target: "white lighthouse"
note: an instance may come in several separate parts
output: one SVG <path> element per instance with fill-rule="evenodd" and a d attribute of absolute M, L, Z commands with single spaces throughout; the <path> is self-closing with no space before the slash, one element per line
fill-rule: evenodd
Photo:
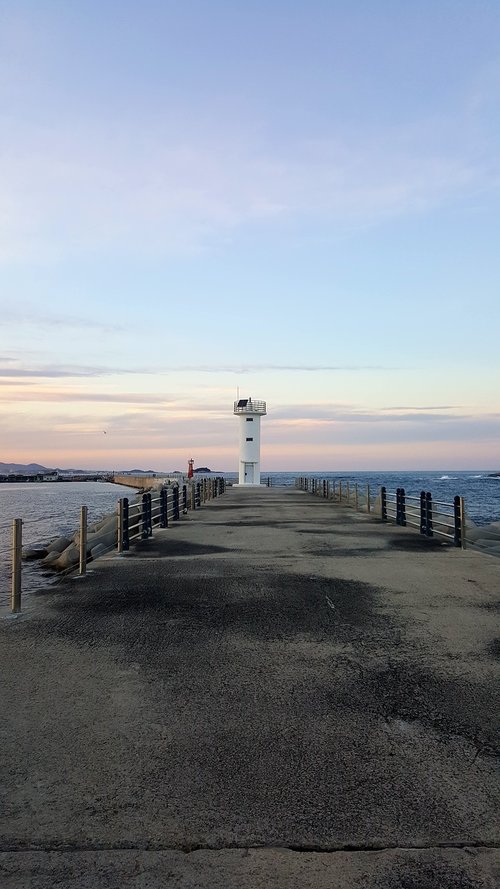
<path fill-rule="evenodd" d="M 239 417 L 239 484 L 249 486 L 260 486 L 260 420 L 266 413 L 266 402 L 249 399 L 240 399 L 234 402 L 234 414 Z"/>

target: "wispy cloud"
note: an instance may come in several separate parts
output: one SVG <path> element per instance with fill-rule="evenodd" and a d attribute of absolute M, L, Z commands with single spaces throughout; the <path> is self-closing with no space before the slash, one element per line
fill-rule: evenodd
<path fill-rule="evenodd" d="M 449 424 L 460 422 L 473 422 L 478 419 L 497 422 L 500 415 L 493 412 L 474 413 L 463 409 L 459 411 L 457 406 L 402 407 L 373 409 L 353 404 L 308 404 L 281 405 L 270 410 L 267 425 L 316 428 L 323 426 L 348 424 L 352 426 L 369 423 L 372 427 L 393 424 L 406 424 L 410 426 L 422 425 Z"/>
<path fill-rule="evenodd" d="M 233 365 L 160 365 L 153 367 L 130 367 L 116 366 L 44 365 L 30 368 L 19 366 L 0 367 L 0 378 L 20 378 L 25 377 L 34 378 L 85 377 L 97 377 L 113 375 L 188 373 L 219 374 L 231 374 L 240 375 L 267 372 L 341 372 L 349 371 L 356 372 L 368 370 L 375 371 L 393 370 L 396 368 L 379 365 L 330 365 L 326 364 L 310 365 L 251 364 Z"/>
<path fill-rule="evenodd" d="M 439 125 L 441 142 L 435 140 L 436 121 L 364 131 L 344 129 L 332 137 L 289 140 L 280 146 L 266 139 L 260 122 L 235 122 L 231 128 L 225 120 L 192 124 L 189 130 L 174 119 L 163 123 L 146 119 L 132 128 L 127 124 L 110 126 L 95 119 L 77 127 L 74 121 L 35 127 L 19 120 L 11 122 L 0 151 L 0 196 L 5 212 L 0 224 L 0 262 L 35 256 L 56 260 L 60 255 L 115 248 L 145 255 L 200 251 L 243 225 L 316 218 L 328 219 L 333 226 L 363 226 L 397 215 L 419 213 L 459 195 L 479 190 L 492 182 L 492 163 L 475 150 L 467 151 L 455 138 L 458 120 Z"/>
<path fill-rule="evenodd" d="M 106 322 L 96 319 L 46 312 L 42 313 L 29 304 L 22 306 L 11 307 L 4 303 L 1 312 L 1 319 L 2 325 L 17 325 L 21 324 L 25 327 L 30 326 L 55 328 L 69 328 L 89 330 L 106 334 L 121 332 L 125 329 L 125 325 L 117 322 Z M 15 359 L 4 359 L 9 362 Z"/>
<path fill-rule="evenodd" d="M 35 388 L 27 391 L 15 392 L 15 402 L 30 402 L 67 403 L 86 402 L 118 404 L 172 405 L 176 400 L 153 394 L 125 392 L 119 393 L 67 391 L 59 390 L 48 391 Z M 11 394 L 0 391 L 0 402 L 8 403 L 14 400 Z"/>
<path fill-rule="evenodd" d="M 451 410 L 454 410 L 462 406 L 454 404 L 455 405 L 429 405 L 425 406 L 405 405 L 399 405 L 388 407 L 382 407 L 378 410 L 381 412 L 406 411 L 416 412 L 421 411 Z"/>
<path fill-rule="evenodd" d="M 166 370 L 173 370 L 187 372 L 216 373 L 232 373 L 240 375 L 254 373 L 280 371 L 294 372 L 349 371 L 361 371 L 365 370 L 378 371 L 397 368 L 382 365 L 342 364 L 337 365 L 321 364 L 266 364 L 219 365 L 180 365 L 176 367 L 162 368 Z"/>
<path fill-rule="evenodd" d="M 0 378 L 27 378 L 31 379 L 44 378 L 87 377 L 98 377 L 118 373 L 123 374 L 137 372 L 132 370 L 128 370 L 124 368 L 112 368 L 88 366 L 55 366 L 54 365 L 36 368 L 6 367 L 0 367 Z"/>

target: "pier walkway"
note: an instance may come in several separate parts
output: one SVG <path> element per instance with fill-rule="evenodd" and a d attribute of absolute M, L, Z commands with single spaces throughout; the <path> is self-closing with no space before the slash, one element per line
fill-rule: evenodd
<path fill-rule="evenodd" d="M 1 787 L 0 885 L 5 889 L 103 889 L 179 887 L 183 889 L 304 889 L 474 889 L 498 886 L 500 878 L 500 794 L 498 712 L 500 677 L 500 562 L 488 556 L 446 547 L 296 490 L 282 488 L 234 489 L 122 556 L 114 554 L 90 565 L 86 579 L 73 578 L 39 595 L 21 618 L 0 621 Z"/>

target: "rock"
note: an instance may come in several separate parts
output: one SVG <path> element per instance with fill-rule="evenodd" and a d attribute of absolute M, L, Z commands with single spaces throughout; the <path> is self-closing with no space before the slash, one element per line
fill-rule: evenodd
<path fill-rule="evenodd" d="M 490 530 L 492 526 L 488 525 L 488 526 L 479 527 L 472 529 L 467 529 L 466 536 L 472 542 L 476 542 L 480 539 L 500 542 L 500 529 L 496 529 Z"/>
<path fill-rule="evenodd" d="M 58 570 L 63 570 L 75 566 L 79 561 L 79 548 L 74 544 L 70 544 L 59 556 L 52 564 L 51 567 L 55 567 Z"/>
<path fill-rule="evenodd" d="M 500 521 L 493 521 L 495 522 L 490 523 L 486 526 L 486 530 L 497 533 L 500 537 Z"/>
<path fill-rule="evenodd" d="M 64 536 L 62 536 L 57 538 L 47 545 L 46 549 L 48 554 L 53 553 L 61 553 L 65 549 L 71 544 L 71 540 Z"/>
<path fill-rule="evenodd" d="M 87 548 L 89 540 L 96 540 L 98 536 L 111 532 L 116 533 L 117 523 L 117 516 L 113 514 L 92 525 L 88 526 L 87 531 Z M 79 546 L 80 538 L 80 532 L 79 530 L 74 533 L 72 540 L 75 544 Z"/>
<path fill-rule="evenodd" d="M 113 514 L 104 517 L 100 520 L 94 523 L 88 527 L 88 532 L 94 533 L 101 530 L 111 523 L 116 523 L 116 516 Z"/>
<path fill-rule="evenodd" d="M 90 552 L 92 559 L 95 559 L 109 551 L 107 546 L 102 543 L 98 543 L 94 546 L 93 546 Z"/>
<path fill-rule="evenodd" d="M 44 558 L 47 554 L 47 549 L 40 547 L 29 547 L 22 550 L 22 559 L 27 561 L 40 559 Z"/>
<path fill-rule="evenodd" d="M 494 543 L 491 541 L 475 541 L 470 544 L 471 548 L 476 550 L 485 554 L 496 556 L 500 556 L 500 542 Z"/>
<path fill-rule="evenodd" d="M 106 549 L 117 545 L 117 531 L 115 527 L 110 530 L 106 531 L 99 531 L 94 534 L 88 535 L 87 542 L 87 552 L 91 552 L 98 545 L 103 545 Z"/>
<path fill-rule="evenodd" d="M 54 563 L 59 559 L 60 553 L 57 551 L 52 551 L 47 554 L 41 561 L 41 566 L 46 567 L 50 567 L 54 566 Z"/>
<path fill-rule="evenodd" d="M 493 540 L 490 538 L 480 538 L 470 542 L 475 546 L 477 546 L 486 549 L 493 549 L 500 546 L 500 540 Z"/>

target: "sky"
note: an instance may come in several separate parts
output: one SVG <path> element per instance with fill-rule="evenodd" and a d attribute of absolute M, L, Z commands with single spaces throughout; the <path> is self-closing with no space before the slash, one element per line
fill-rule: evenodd
<path fill-rule="evenodd" d="M 189 459 L 216 470 L 238 470 L 238 421 L 232 411 L 236 395 L 267 400 L 268 414 L 262 421 L 262 470 L 500 469 L 500 107 L 500 2 L 496 0 L 255 0 L 243 4 L 228 0 L 0 0 L 0 461 L 100 469 L 184 469 Z"/>

